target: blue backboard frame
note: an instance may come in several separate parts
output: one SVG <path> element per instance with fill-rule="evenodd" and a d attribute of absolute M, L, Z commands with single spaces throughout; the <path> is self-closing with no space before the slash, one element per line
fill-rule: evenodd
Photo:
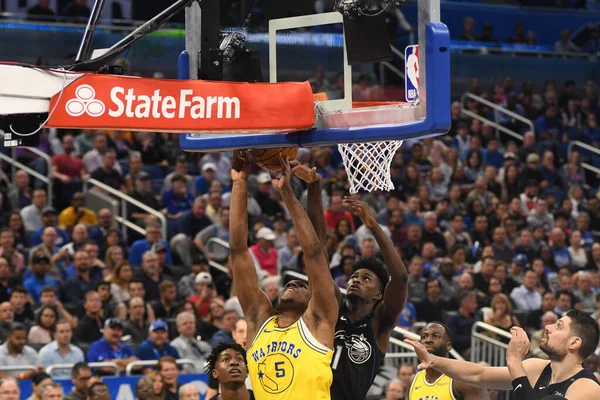
<path fill-rule="evenodd" d="M 272 134 L 218 134 L 204 135 L 182 134 L 179 138 L 181 149 L 188 151 L 223 151 L 241 149 L 280 147 L 306 147 L 329 146 L 341 143 L 401 140 L 434 136 L 446 133 L 451 126 L 450 101 L 450 35 L 447 26 L 440 22 L 430 22 L 425 25 L 423 34 L 426 45 L 420 48 L 421 54 L 425 53 L 425 62 L 421 71 L 426 70 L 425 86 L 420 91 L 426 98 L 424 116 L 412 122 L 395 125 L 313 129 L 285 134 L 281 133 Z M 189 79 L 189 65 L 187 52 L 183 52 L 178 63 L 180 79 Z"/>

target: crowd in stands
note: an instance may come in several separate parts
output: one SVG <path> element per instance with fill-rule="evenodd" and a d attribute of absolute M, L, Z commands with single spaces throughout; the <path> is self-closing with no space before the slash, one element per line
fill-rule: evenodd
<path fill-rule="evenodd" d="M 229 274 L 228 249 L 213 239 L 228 241 L 231 153 L 183 153 L 177 144 L 177 135 L 118 131 L 44 131 L 41 148 L 51 155 L 55 195 L 51 202 L 43 185 L 23 171 L 17 171 L 13 180 L 1 175 L 0 284 L 0 365 L 32 364 L 46 367 L 58 363 L 114 361 L 123 372 L 132 361 L 190 359 L 202 365 L 212 347 L 223 341 L 245 342 L 245 323 Z M 544 356 L 537 348 L 543 327 L 564 315 L 571 308 L 584 309 L 599 319 L 600 295 L 600 205 L 596 177 L 585 172 L 581 162 L 598 156 L 588 152 L 568 151 L 568 141 L 579 140 L 597 148 L 600 142 L 596 119 L 600 107 L 595 80 L 588 80 L 581 89 L 570 81 L 561 86 L 549 81 L 539 93 L 527 82 L 518 90 L 508 77 L 503 83 L 484 89 L 475 78 L 470 91 L 535 121 L 534 133 L 517 121 L 508 119 L 501 123 L 523 136 L 523 141 L 496 135 L 491 126 L 462 116 L 460 102 L 452 103 L 452 128 L 446 136 L 403 143 L 390 168 L 395 191 L 353 194 L 370 205 L 409 269 L 409 299 L 398 326 L 411 329 L 417 321 L 443 320 L 451 328 L 455 350 L 468 355 L 473 324 L 479 320 L 505 330 L 516 324 L 525 327 L 532 336 L 532 354 Z M 290 278 L 289 272 L 303 273 L 302 253 L 288 213 L 273 189 L 269 174 L 256 168 L 251 176 L 248 203 L 251 248 L 263 291 L 276 304 L 280 287 Z M 354 261 L 359 257 L 379 256 L 377 245 L 358 217 L 344 208 L 342 198 L 349 195 L 347 175 L 336 147 L 299 150 L 297 161 L 316 168 L 322 180 L 330 269 L 338 286 L 346 285 Z M 166 218 L 165 227 L 156 216 L 137 206 L 127 208 L 127 218 L 145 231 L 144 235 L 118 226 L 111 208 L 90 209 L 81 185 L 85 174 L 147 205 Z M 492 111 L 469 99 L 463 107 L 487 118 Z M 297 178 L 292 183 L 298 197 L 306 205 L 306 186 Z M 176 394 L 175 378 L 161 376 L 166 393 Z M 21 162 L 35 165 L 37 159 L 24 149 L 17 154 Z M 69 371 L 54 371 L 52 377 L 69 377 Z M 25 372 L 15 378 L 28 380 L 33 374 Z M 74 380 L 82 370 L 73 370 Z M 188 365 L 180 373 L 192 371 Z"/>

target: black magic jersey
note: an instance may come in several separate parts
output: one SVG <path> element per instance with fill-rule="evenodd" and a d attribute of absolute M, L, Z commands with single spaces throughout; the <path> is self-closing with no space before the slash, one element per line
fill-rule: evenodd
<path fill-rule="evenodd" d="M 552 373 L 551 362 L 543 370 L 534 387 L 535 392 L 538 393 L 539 398 L 543 398 L 550 395 L 556 395 L 565 396 L 571 384 L 572 384 L 579 379 L 590 379 L 597 383 L 598 381 L 592 372 L 586 369 L 583 369 L 571 377 L 563 381 L 552 384 L 549 384 Z"/>
<path fill-rule="evenodd" d="M 331 400 L 364 400 L 371 385 L 384 360 L 385 354 L 378 348 L 372 325 L 372 313 L 360 321 L 353 323 L 347 318 L 345 304 L 340 309 L 335 333 L 334 348 L 335 352 L 332 359 L 333 381 L 331 388 Z"/>

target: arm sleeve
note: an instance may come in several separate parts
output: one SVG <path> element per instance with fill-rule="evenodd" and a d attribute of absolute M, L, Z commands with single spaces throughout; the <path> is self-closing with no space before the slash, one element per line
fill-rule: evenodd
<path fill-rule="evenodd" d="M 513 391 L 513 398 L 516 400 L 539 400 L 540 398 L 531 386 L 527 377 L 523 376 L 518 378 L 517 378 L 512 381 Z"/>

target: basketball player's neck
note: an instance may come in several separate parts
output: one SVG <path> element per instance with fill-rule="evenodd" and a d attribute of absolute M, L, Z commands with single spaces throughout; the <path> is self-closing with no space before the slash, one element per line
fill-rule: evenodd
<path fill-rule="evenodd" d="M 354 296 L 346 298 L 346 306 L 349 312 L 348 315 L 351 321 L 360 321 L 366 317 L 372 312 L 373 308 L 373 304 L 364 302 L 361 298 Z"/>
<path fill-rule="evenodd" d="M 286 328 L 294 323 L 299 320 L 303 313 L 296 310 L 285 310 L 278 313 L 277 318 L 277 324 L 279 328 Z"/>
<path fill-rule="evenodd" d="M 249 400 L 250 396 L 249 392 L 244 383 L 238 384 L 230 384 L 226 387 L 223 385 L 221 385 L 221 393 L 219 397 L 220 400 Z"/>
<path fill-rule="evenodd" d="M 432 368 L 427 368 L 425 374 L 425 379 L 427 383 L 432 384 L 443 375 L 442 373 Z"/>
<path fill-rule="evenodd" d="M 550 383 L 552 384 L 564 381 L 568 379 L 572 376 L 579 372 L 583 368 L 580 360 L 573 356 L 568 356 L 561 360 L 555 360 L 551 361 L 552 374 Z"/>

